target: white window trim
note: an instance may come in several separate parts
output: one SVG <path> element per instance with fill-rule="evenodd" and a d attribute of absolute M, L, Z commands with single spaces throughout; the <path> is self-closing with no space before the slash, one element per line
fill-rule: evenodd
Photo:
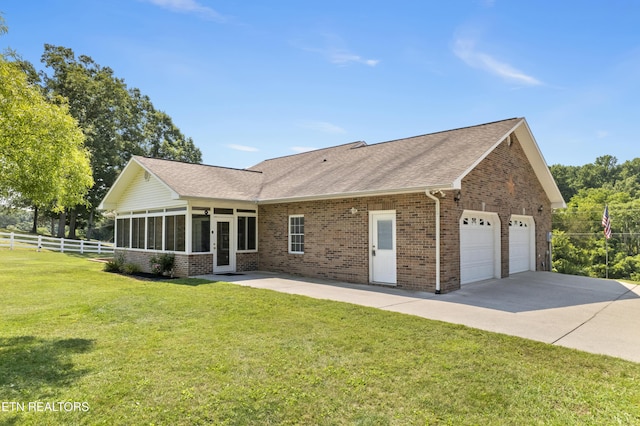
<path fill-rule="evenodd" d="M 255 230 L 256 234 L 256 239 L 255 243 L 256 247 L 255 249 L 249 249 L 241 250 L 236 248 L 236 253 L 251 253 L 258 252 L 258 246 L 259 242 L 258 233 L 258 218 L 256 213 L 249 213 L 239 212 L 235 214 L 236 230 L 236 238 L 237 240 L 237 234 L 239 231 L 239 217 L 253 217 L 257 219 L 255 224 L 256 228 Z M 236 240 L 236 245 L 237 247 L 238 242 Z"/>
<path fill-rule="evenodd" d="M 294 218 L 300 218 L 298 217 L 304 218 L 304 214 L 297 214 L 293 215 L 289 215 L 287 223 L 288 233 L 288 253 L 291 254 L 304 254 L 304 250 L 303 248 L 303 251 L 293 251 L 291 250 L 292 246 L 292 236 L 295 235 L 305 235 L 304 232 L 301 234 L 292 234 L 291 229 L 291 219 Z M 304 243 L 303 242 L 303 246 L 304 248 Z"/>
<path fill-rule="evenodd" d="M 165 243 L 166 234 L 165 236 L 166 216 L 172 216 L 185 215 L 185 222 L 188 211 L 186 206 L 176 206 L 172 207 L 131 211 L 116 212 L 114 230 L 114 239 L 117 239 L 117 219 L 125 219 L 130 221 L 129 230 L 129 247 L 122 247 L 118 246 L 115 248 L 133 251 L 160 253 L 174 253 L 183 254 L 187 253 L 185 245 L 185 251 L 180 251 L 166 250 Z M 162 217 L 162 248 L 156 249 L 147 249 L 148 240 L 148 217 Z M 131 247 L 133 236 L 133 228 L 131 220 L 135 218 L 144 218 L 145 230 L 144 247 L 135 248 Z"/>

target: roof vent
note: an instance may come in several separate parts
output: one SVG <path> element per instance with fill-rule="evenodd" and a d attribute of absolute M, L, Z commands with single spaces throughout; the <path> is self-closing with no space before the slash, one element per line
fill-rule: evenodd
<path fill-rule="evenodd" d="M 145 170 L 144 175 L 144 180 L 148 182 L 150 179 L 150 174 L 149 172 Z"/>
<path fill-rule="evenodd" d="M 513 142 L 511 136 L 512 135 L 508 135 L 506 139 L 507 143 L 509 147 L 511 146 Z"/>

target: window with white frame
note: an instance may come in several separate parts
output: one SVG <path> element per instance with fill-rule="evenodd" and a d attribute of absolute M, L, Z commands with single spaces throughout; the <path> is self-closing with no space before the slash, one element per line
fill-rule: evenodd
<path fill-rule="evenodd" d="M 165 217 L 165 250 L 170 251 L 185 251 L 185 215 L 169 215 Z"/>
<path fill-rule="evenodd" d="M 123 219 L 118 217 L 116 225 L 116 246 L 120 248 L 128 248 L 130 244 L 130 218 Z"/>
<path fill-rule="evenodd" d="M 132 237 L 131 238 L 131 248 L 145 249 L 145 236 L 146 232 L 145 225 L 146 217 L 133 217 L 131 220 Z"/>
<path fill-rule="evenodd" d="M 147 218 L 147 244 L 146 248 L 149 250 L 162 250 L 162 244 L 163 216 L 153 216 Z"/>
<path fill-rule="evenodd" d="M 304 215 L 290 215 L 289 218 L 289 252 L 291 253 L 300 254 L 304 253 Z"/>
<path fill-rule="evenodd" d="M 185 213 L 186 207 L 138 211 L 126 213 L 117 218 L 115 239 L 117 248 L 128 248 L 154 250 L 185 251 Z"/>
<path fill-rule="evenodd" d="M 237 216 L 237 251 L 252 251 L 257 249 L 257 218 L 254 216 Z"/>

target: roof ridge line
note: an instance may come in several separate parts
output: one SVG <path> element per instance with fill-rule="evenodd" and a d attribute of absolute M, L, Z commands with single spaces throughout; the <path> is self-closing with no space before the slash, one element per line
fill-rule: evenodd
<path fill-rule="evenodd" d="M 358 145 L 350 148 L 357 148 L 368 145 L 365 141 L 354 141 L 350 142 L 332 146 L 314 149 L 307 151 L 275 157 L 263 160 L 262 162 L 270 161 L 290 157 L 307 154 L 309 153 L 332 149 L 343 147 L 350 145 Z"/>
<path fill-rule="evenodd" d="M 385 141 L 376 142 L 366 146 L 369 147 L 373 147 L 378 145 L 410 139 L 439 134 L 463 130 L 478 127 L 495 124 L 512 120 L 518 119 L 522 119 L 522 117 L 511 117 L 511 118 L 485 123 L 461 127 L 452 129 L 439 131 L 417 135 Z"/>
<path fill-rule="evenodd" d="M 193 163 L 185 161 L 171 159 L 167 159 L 134 155 L 134 157 L 145 159 L 163 161 L 167 162 L 171 162 L 181 164 L 198 166 L 214 168 L 231 170 L 242 171 L 257 173 L 262 173 L 262 171 L 255 170 L 251 170 L 246 168 L 238 168 L 223 166 L 214 165 L 201 163 Z"/>

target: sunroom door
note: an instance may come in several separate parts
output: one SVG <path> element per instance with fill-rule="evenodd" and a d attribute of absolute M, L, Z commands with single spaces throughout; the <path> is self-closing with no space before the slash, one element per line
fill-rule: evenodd
<path fill-rule="evenodd" d="M 213 245 L 213 259 L 214 263 L 213 268 L 214 273 L 220 273 L 235 272 L 235 252 L 233 249 L 233 218 L 214 218 Z"/>

